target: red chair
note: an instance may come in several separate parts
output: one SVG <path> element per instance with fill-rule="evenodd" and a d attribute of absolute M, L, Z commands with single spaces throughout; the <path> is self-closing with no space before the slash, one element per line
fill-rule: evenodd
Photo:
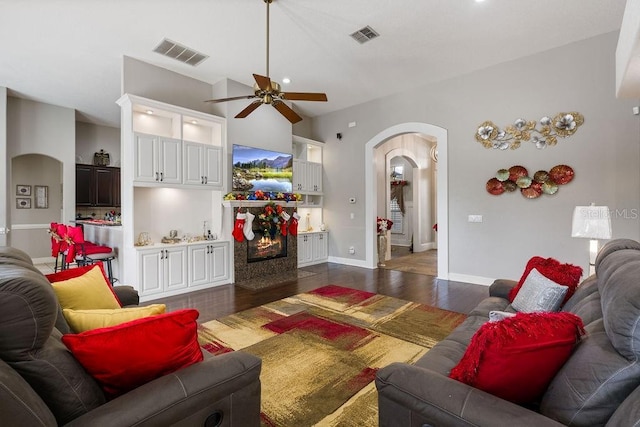
<path fill-rule="evenodd" d="M 111 284 L 118 280 L 113 277 L 112 265 L 111 261 L 116 258 L 116 254 L 111 247 L 96 244 L 85 240 L 82 226 L 66 226 L 65 241 L 67 245 L 67 249 L 65 253 L 65 265 L 64 270 L 70 263 L 75 262 L 80 266 L 91 264 L 97 261 L 101 261 L 106 265 L 108 278 Z"/>

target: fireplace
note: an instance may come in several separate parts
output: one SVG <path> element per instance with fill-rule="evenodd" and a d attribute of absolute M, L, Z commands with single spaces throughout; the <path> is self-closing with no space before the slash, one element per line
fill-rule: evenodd
<path fill-rule="evenodd" d="M 263 235 L 263 230 L 254 228 L 255 238 L 247 242 L 247 262 L 251 263 L 273 259 L 287 257 L 287 238 L 278 232 L 272 235 L 266 231 Z"/>

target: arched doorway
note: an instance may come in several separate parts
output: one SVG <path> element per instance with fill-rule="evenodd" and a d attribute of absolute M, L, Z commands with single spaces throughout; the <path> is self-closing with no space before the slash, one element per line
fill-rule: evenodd
<path fill-rule="evenodd" d="M 379 191 L 381 185 L 386 185 L 386 181 L 379 178 L 378 169 L 380 165 L 374 150 L 382 144 L 395 136 L 412 133 L 418 133 L 433 139 L 438 147 L 437 190 L 437 207 L 438 229 L 437 237 L 438 257 L 438 278 L 448 279 L 448 222 L 447 218 L 448 200 L 447 157 L 447 129 L 424 123 L 411 122 L 393 126 L 374 136 L 365 146 L 365 181 L 366 203 L 365 215 L 366 219 L 365 227 L 366 233 L 366 263 L 368 267 L 375 268 L 377 259 L 375 240 L 376 236 L 375 219 L 379 197 L 385 197 L 387 191 Z"/>

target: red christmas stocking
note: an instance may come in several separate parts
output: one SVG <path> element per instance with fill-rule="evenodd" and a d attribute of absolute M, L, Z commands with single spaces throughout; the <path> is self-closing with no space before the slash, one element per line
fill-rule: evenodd
<path fill-rule="evenodd" d="M 298 221 L 300 218 L 299 214 L 296 212 L 294 212 L 289 223 L 289 233 L 293 236 L 297 236 L 298 230 Z"/>
<path fill-rule="evenodd" d="M 290 215 L 285 211 L 283 211 L 280 216 L 281 220 L 280 221 L 280 227 L 281 233 L 283 236 L 287 236 L 288 220 L 290 219 Z"/>
<path fill-rule="evenodd" d="M 244 234 L 243 230 L 245 222 L 247 217 L 246 213 L 237 213 L 237 214 L 234 227 L 232 234 L 236 241 L 241 242 L 244 240 Z"/>

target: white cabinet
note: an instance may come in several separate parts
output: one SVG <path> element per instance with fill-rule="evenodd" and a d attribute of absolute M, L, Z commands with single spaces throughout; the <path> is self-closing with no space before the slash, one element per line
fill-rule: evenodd
<path fill-rule="evenodd" d="M 173 248 L 147 249 L 138 251 L 138 278 L 140 297 L 146 297 L 158 294 L 165 296 L 177 294 L 183 289 L 187 288 L 187 252 L 185 247 L 175 247 Z"/>
<path fill-rule="evenodd" d="M 299 234 L 297 239 L 298 245 L 298 267 L 316 264 L 328 261 L 328 232 L 319 232 L 317 233 L 309 233 Z"/>
<path fill-rule="evenodd" d="M 197 244 L 188 247 L 189 257 L 189 288 L 216 283 L 222 283 L 227 281 L 229 277 L 229 247 L 228 243 L 222 242 L 217 243 Z"/>
<path fill-rule="evenodd" d="M 322 193 L 322 164 L 298 159 L 293 159 L 293 190 L 298 192 L 311 193 Z"/>
<path fill-rule="evenodd" d="M 134 137 L 135 150 L 134 151 L 134 181 L 141 182 L 146 182 L 178 184 L 182 182 L 182 144 L 180 140 L 152 135 L 136 133 Z"/>
<path fill-rule="evenodd" d="M 201 185 L 213 187 L 220 187 L 222 184 L 222 149 L 219 147 L 198 143 L 184 141 L 184 174 L 183 183 L 191 185 Z"/>

